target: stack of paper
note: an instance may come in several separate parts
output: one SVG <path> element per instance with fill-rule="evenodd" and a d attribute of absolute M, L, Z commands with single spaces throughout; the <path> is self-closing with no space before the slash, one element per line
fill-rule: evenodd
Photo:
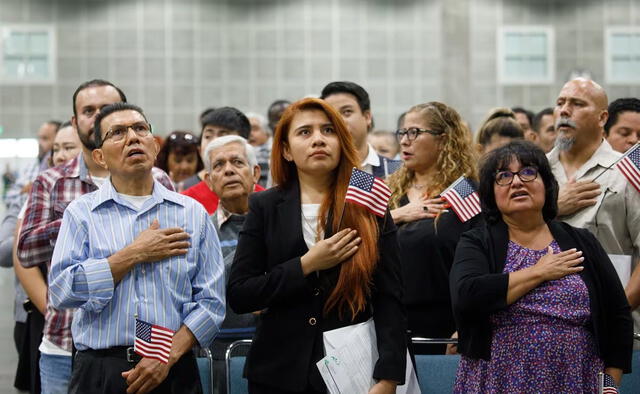
<path fill-rule="evenodd" d="M 366 322 L 326 332 L 323 334 L 325 351 L 326 356 L 318 362 L 317 366 L 330 394 L 344 394 L 361 393 L 366 394 L 375 383 L 372 376 L 375 365 L 378 359 L 378 355 L 374 321 L 371 319 Z M 421 394 L 417 378 L 407 350 L 407 367 L 404 385 L 397 388 L 397 393 L 405 394 Z"/>

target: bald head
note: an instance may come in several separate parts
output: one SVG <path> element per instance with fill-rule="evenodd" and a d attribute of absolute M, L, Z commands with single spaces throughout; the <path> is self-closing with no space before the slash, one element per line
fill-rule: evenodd
<path fill-rule="evenodd" d="M 559 133 L 555 144 L 562 150 L 571 150 L 575 144 L 576 149 L 581 149 L 588 145 L 599 144 L 603 137 L 604 131 L 603 127 L 608 117 L 608 101 L 606 93 L 602 87 L 593 81 L 585 78 L 576 78 L 566 83 L 561 90 L 556 101 L 556 106 L 554 110 L 554 117 L 556 129 Z"/>
<path fill-rule="evenodd" d="M 563 92 L 572 93 L 582 97 L 590 99 L 595 105 L 598 110 L 606 110 L 608 106 L 608 98 L 604 89 L 597 83 L 592 80 L 581 77 L 578 77 L 567 82 L 563 87 L 560 93 L 561 96 Z"/>

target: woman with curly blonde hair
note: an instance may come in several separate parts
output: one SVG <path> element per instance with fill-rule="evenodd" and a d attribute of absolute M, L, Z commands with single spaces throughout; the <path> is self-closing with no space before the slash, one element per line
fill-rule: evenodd
<path fill-rule="evenodd" d="M 463 224 L 458 217 L 440 197 L 441 193 L 458 178 L 463 175 L 475 182 L 477 178 L 476 159 L 472 146 L 470 131 L 455 110 L 440 102 L 430 102 L 412 107 L 405 115 L 401 129 L 397 130 L 396 136 L 401 146 L 401 158 L 404 165 L 387 180 L 393 193 L 390 204 L 392 217 L 398 226 L 398 240 L 400 248 L 401 268 L 405 291 L 403 298 L 408 314 L 408 326 L 413 336 L 438 338 L 449 337 L 456 329 L 450 304 L 449 289 L 449 271 L 451 267 L 457 242 L 461 234 L 478 223 L 479 215 Z M 433 346 L 415 350 L 422 353 L 444 353 L 444 346 Z"/>

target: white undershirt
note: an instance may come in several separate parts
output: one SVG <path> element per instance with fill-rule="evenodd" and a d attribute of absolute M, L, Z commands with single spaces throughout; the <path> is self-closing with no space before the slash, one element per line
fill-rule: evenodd
<path fill-rule="evenodd" d="M 101 177 L 93 176 L 92 174 L 91 179 L 92 181 L 96 187 L 100 188 L 108 178 L 109 177 Z"/>
<path fill-rule="evenodd" d="M 56 345 L 47 339 L 46 336 L 42 336 L 42 341 L 38 349 L 41 353 L 49 355 L 64 356 L 71 357 L 72 353 L 61 348 Z"/>
<path fill-rule="evenodd" d="M 320 208 L 320 204 L 301 204 L 301 210 L 302 214 L 301 217 L 303 236 L 306 244 L 309 249 L 314 246 L 318 237 L 317 229 L 318 217 L 318 213 Z"/>
<path fill-rule="evenodd" d="M 151 195 L 139 196 L 128 195 L 120 193 L 117 194 L 122 198 L 122 199 L 127 201 L 130 203 L 138 210 L 144 205 L 144 203 L 152 197 Z"/>

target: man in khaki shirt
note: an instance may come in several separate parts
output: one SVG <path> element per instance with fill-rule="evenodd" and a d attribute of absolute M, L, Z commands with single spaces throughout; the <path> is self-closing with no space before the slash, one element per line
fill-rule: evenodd
<path fill-rule="evenodd" d="M 627 180 L 613 163 L 620 158 L 621 154 L 613 150 L 604 137 L 604 126 L 608 117 L 606 92 L 594 81 L 578 78 L 566 83 L 559 94 L 554 111 L 554 119 L 558 136 L 553 150 L 547 154 L 554 174 L 560 186 L 558 201 L 559 211 L 559 219 L 577 227 L 586 228 L 594 234 L 609 254 L 633 256 L 632 267 L 637 267 L 640 244 L 640 194 Z M 636 268 L 626 288 L 627 296 L 633 310 L 640 305 L 640 270 Z M 634 316 L 638 329 L 640 321 L 640 315 Z"/>

